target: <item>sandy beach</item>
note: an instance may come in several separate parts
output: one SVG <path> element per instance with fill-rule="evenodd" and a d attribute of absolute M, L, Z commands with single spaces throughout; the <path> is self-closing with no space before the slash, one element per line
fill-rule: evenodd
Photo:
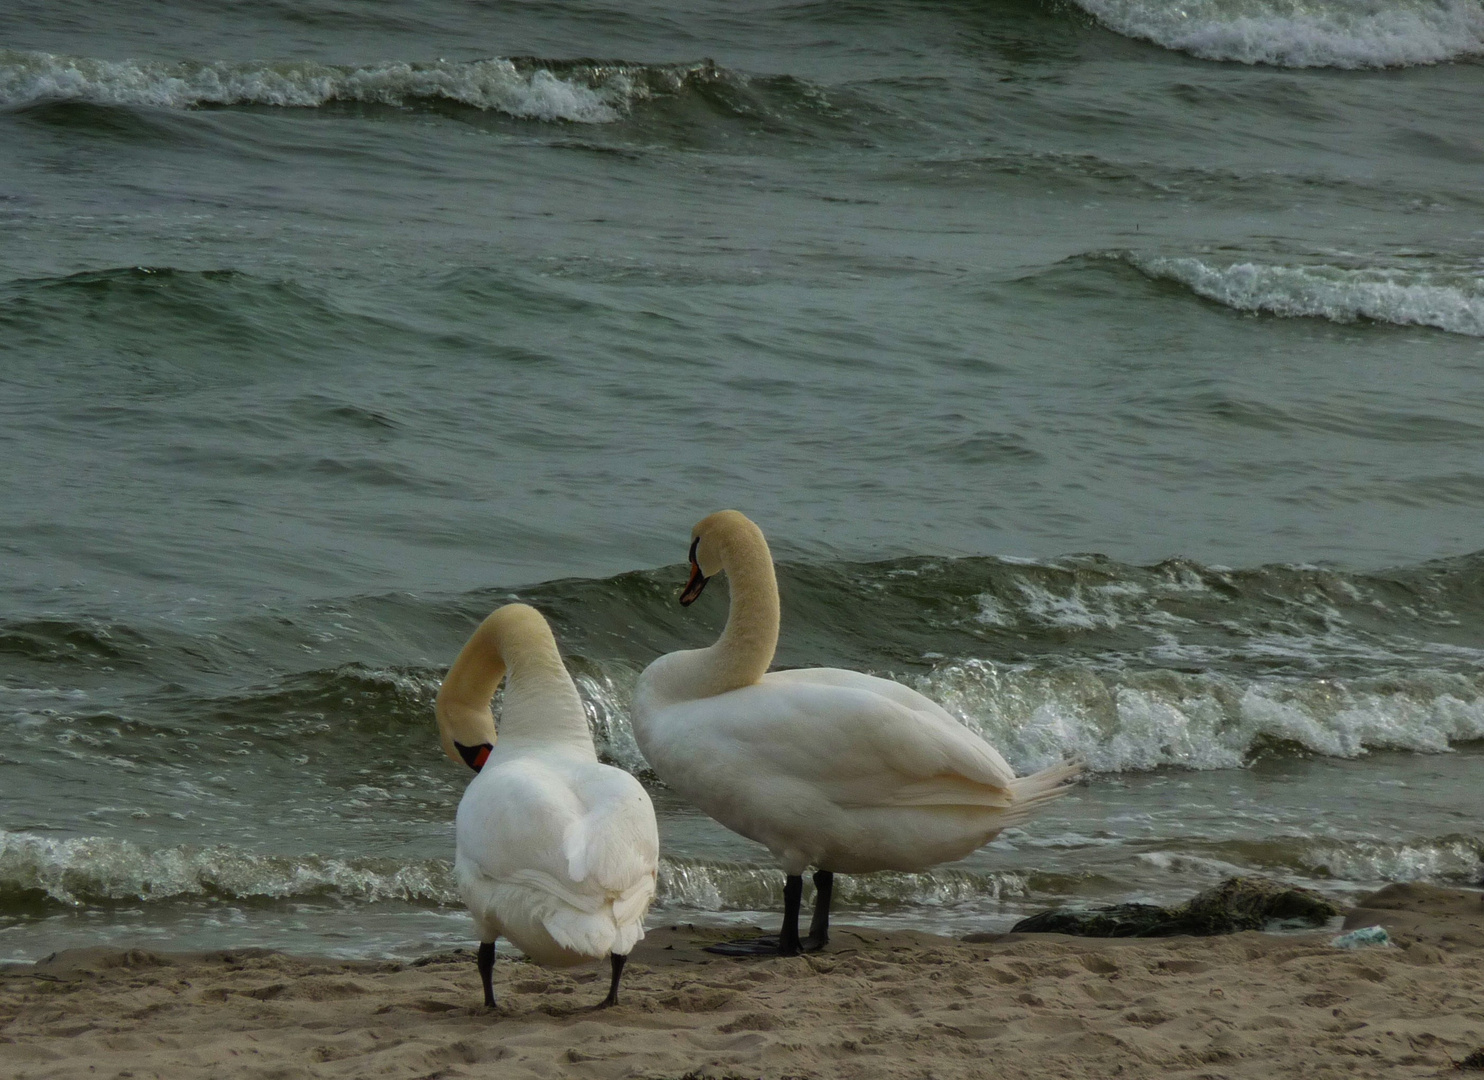
<path fill-rule="evenodd" d="M 1439 1076 L 1484 1044 L 1484 893 L 1396 885 L 1370 897 L 1346 919 L 1347 927 L 1384 924 L 1396 944 L 1347 952 L 1329 945 L 1334 932 L 1297 935 L 1239 934 L 1226 937 L 1100 940 L 1050 935 L 971 935 L 969 940 L 841 927 L 827 951 L 802 958 L 740 961 L 712 957 L 699 949 L 722 931 L 684 926 L 653 930 L 631 958 L 619 1007 L 594 1010 L 606 987 L 606 966 L 556 973 L 502 957 L 496 971 L 497 1011 L 481 1008 L 472 951 L 439 955 L 408 964 L 325 961 L 257 951 L 186 955 L 80 949 L 0 973 L 0 1063 L 15 1080 L 72 1077 L 615 1077 L 1110 1077 Z"/>

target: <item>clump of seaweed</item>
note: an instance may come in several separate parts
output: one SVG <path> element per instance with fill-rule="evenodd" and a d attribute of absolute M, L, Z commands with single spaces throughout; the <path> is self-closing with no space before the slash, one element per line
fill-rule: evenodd
<path fill-rule="evenodd" d="M 1484 1070 L 1484 1047 L 1474 1051 L 1461 1060 L 1454 1063 L 1454 1067 L 1459 1070 L 1468 1069 Z"/>
<path fill-rule="evenodd" d="M 1121 904 L 1087 910 L 1057 909 L 1031 916 L 1014 925 L 1012 932 L 1060 933 L 1093 937 L 1152 937 L 1182 935 L 1209 936 L 1263 929 L 1275 922 L 1321 927 L 1329 918 L 1343 913 L 1344 908 L 1315 891 L 1252 877 L 1232 877 L 1174 907 L 1134 903 Z"/>

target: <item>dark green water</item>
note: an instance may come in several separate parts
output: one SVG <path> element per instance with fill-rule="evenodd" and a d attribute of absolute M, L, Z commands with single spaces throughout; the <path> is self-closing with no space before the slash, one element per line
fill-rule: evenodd
<path fill-rule="evenodd" d="M 952 868 L 843 885 L 845 917 L 960 930 L 993 926 L 1060 899 L 1173 898 L 1238 870 L 1271 873 L 1347 895 L 1395 879 L 1471 882 L 1484 846 L 1484 425 L 1483 7 L 1475 0 L 1205 0 L 1172 12 L 1151 0 L 1058 3 L 480 4 L 307 0 L 292 5 L 19 3 L 0 12 L 0 958 L 103 939 L 189 946 L 271 944 L 306 952 L 411 953 L 469 937 L 449 879 L 452 813 L 466 778 L 438 754 L 429 707 L 443 669 L 479 616 L 517 594 L 552 616 L 608 759 L 645 775 L 626 722 L 633 678 L 659 652 L 704 643 L 721 623 L 724 590 L 684 613 L 674 603 L 691 523 L 730 505 L 760 521 L 784 565 L 783 665 L 835 664 L 890 674 L 935 695 L 1025 770 L 1077 752 L 1095 775 L 1052 812 Z M 661 811 L 666 860 L 657 919 L 767 917 L 782 891 L 761 850 L 701 818 L 648 779 Z"/>

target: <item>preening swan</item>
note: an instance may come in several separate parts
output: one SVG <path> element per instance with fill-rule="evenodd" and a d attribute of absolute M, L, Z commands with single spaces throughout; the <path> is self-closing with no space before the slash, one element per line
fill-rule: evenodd
<path fill-rule="evenodd" d="M 786 873 L 784 921 L 781 936 L 714 949 L 734 955 L 795 954 L 825 945 L 834 872 L 913 871 L 966 856 L 1061 793 L 1080 768 L 1065 764 L 1019 779 L 996 750 L 955 720 L 938 704 L 898 683 L 848 670 L 819 668 L 768 672 L 777 644 L 780 608 L 771 553 L 759 527 L 737 511 L 720 511 L 694 526 L 690 551 L 691 577 L 679 600 L 685 606 L 697 599 L 709 578 L 725 570 L 731 590 L 729 620 L 713 646 L 663 655 L 642 672 L 634 697 L 633 728 L 639 747 L 661 780 L 724 825 L 767 846 Z M 807 938 L 798 937 L 803 873 L 815 866 L 816 905 Z"/>
<path fill-rule="evenodd" d="M 443 681 L 435 707 L 444 752 L 476 770 L 457 811 L 455 873 L 461 894 L 480 930 L 478 962 L 487 1007 L 495 1005 L 492 983 L 496 939 L 503 934 L 538 964 L 566 966 L 610 956 L 612 982 L 604 1005 L 614 1005 L 626 956 L 643 933 L 643 919 L 655 892 L 659 839 L 653 806 L 642 786 L 626 772 L 598 762 L 579 694 L 565 668 L 547 620 L 527 604 L 509 604 L 494 611 L 472 634 Z M 498 738 L 490 704 L 502 678 L 508 678 Z"/>

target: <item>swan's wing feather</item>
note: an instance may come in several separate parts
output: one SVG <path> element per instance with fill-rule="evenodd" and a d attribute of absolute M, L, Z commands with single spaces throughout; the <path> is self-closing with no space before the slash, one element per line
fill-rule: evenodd
<path fill-rule="evenodd" d="M 587 812 L 566 827 L 563 846 L 571 879 L 576 882 L 591 882 L 606 893 L 626 896 L 647 882 L 652 893 L 658 864 L 658 836 L 654 812 L 649 796 L 633 777 L 609 766 L 599 766 L 601 778 L 589 782 L 582 793 L 588 801 Z"/>
<path fill-rule="evenodd" d="M 707 714 L 696 726 L 711 725 L 717 737 L 745 744 L 743 760 L 764 760 L 773 771 L 811 785 L 842 806 L 978 805 L 1005 806 L 1013 802 L 1014 772 L 990 746 L 958 723 L 935 712 L 915 710 L 866 686 L 819 683 L 796 678 L 764 683 L 699 703 Z"/>
<path fill-rule="evenodd" d="M 459 809 L 457 828 L 460 853 L 483 875 L 496 880 L 530 873 L 561 882 L 565 891 L 602 894 L 625 891 L 635 879 L 654 872 L 658 845 L 651 803 L 639 783 L 623 771 L 594 763 L 576 772 L 526 760 L 487 769 L 471 784 Z"/>
<path fill-rule="evenodd" d="M 801 685 L 832 686 L 870 691 L 904 706 L 915 712 L 928 712 L 948 720 L 954 718 L 937 702 L 904 684 L 888 679 L 849 669 L 831 668 L 801 668 L 770 672 L 763 677 L 762 683 L 772 685 Z"/>
<path fill-rule="evenodd" d="M 893 702 L 912 712 L 954 744 L 958 753 L 986 761 L 988 770 L 1004 784 L 1015 777 L 1014 771 L 994 747 L 967 729 L 940 704 L 911 688 L 895 681 L 847 669 L 829 668 L 806 668 L 769 673 L 764 679 L 764 684 L 837 687 L 860 690 L 874 694 Z"/>
<path fill-rule="evenodd" d="M 581 816 L 584 808 L 572 789 L 547 769 L 526 761 L 511 761 L 487 768 L 471 782 L 458 809 L 456 831 L 459 853 L 480 875 L 497 881 L 522 872 L 533 872 L 558 881 L 569 879 L 563 843 L 568 830 Z"/>

